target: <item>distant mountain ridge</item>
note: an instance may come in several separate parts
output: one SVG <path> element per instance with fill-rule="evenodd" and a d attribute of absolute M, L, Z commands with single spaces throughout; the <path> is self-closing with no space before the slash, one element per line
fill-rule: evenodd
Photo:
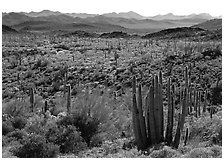
<path fill-rule="evenodd" d="M 148 16 L 143 16 L 135 12 L 131 11 L 127 12 L 123 12 L 117 13 L 113 12 L 111 13 L 107 13 L 101 14 L 103 16 L 110 17 L 122 18 L 131 19 L 136 19 L 140 20 L 143 19 L 162 20 L 168 19 L 171 20 L 185 19 L 192 18 L 207 19 L 213 19 L 218 17 L 212 17 L 210 14 L 206 13 L 197 14 L 183 15 L 182 16 L 176 15 L 172 14 L 174 13 L 169 13 L 164 15 Z M 31 17 L 40 17 L 47 16 L 64 14 L 69 16 L 83 18 L 98 16 L 99 16 L 100 14 L 96 14 L 78 13 L 62 13 L 57 11 L 43 10 L 44 11 L 36 12 L 18 12 Z M 3 16 L 7 14 L 8 13 L 3 13 Z"/>
<path fill-rule="evenodd" d="M 84 26 L 84 30 L 91 31 L 91 29 L 98 32 L 109 31 L 125 31 L 131 33 L 149 33 L 159 31 L 165 29 L 179 27 L 189 27 L 210 20 L 211 16 L 208 14 L 203 14 L 195 15 L 197 14 L 192 14 L 188 16 L 176 16 L 171 13 L 164 15 L 160 15 L 152 17 L 150 19 L 131 11 L 129 12 L 114 13 L 116 12 L 99 15 L 97 14 L 75 13 L 62 13 L 55 11 L 44 10 L 40 12 L 31 12 L 27 13 L 23 12 L 16 13 L 14 12 L 6 13 L 2 13 L 2 24 L 10 27 L 17 30 L 28 31 L 32 31 L 61 30 L 65 30 L 74 31 L 78 29 L 81 30 Z"/>

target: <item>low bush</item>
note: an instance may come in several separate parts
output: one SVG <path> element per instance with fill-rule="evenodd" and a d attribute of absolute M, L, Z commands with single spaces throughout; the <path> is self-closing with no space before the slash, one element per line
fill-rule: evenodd
<path fill-rule="evenodd" d="M 61 127 L 63 126 L 57 127 L 53 127 L 49 129 L 45 136 L 46 136 L 47 142 L 53 143 L 59 146 L 60 148 L 60 152 L 63 153 L 72 153 L 76 154 L 81 151 L 87 148 L 87 144 L 85 143 L 83 139 L 80 135 L 80 132 L 77 131 L 76 127 L 69 125 L 66 127 Z"/>
<path fill-rule="evenodd" d="M 99 121 L 96 120 L 90 117 L 84 117 L 78 114 L 74 114 L 72 115 L 66 116 L 61 119 L 58 123 L 59 126 L 73 126 L 77 127 L 77 128 L 81 133 L 81 135 L 85 141 L 88 145 L 88 146 L 90 145 L 90 141 L 93 136 L 97 133 L 98 129 Z"/>
<path fill-rule="evenodd" d="M 166 146 L 162 149 L 158 150 L 154 150 L 150 155 L 150 157 L 155 158 L 169 158 L 180 157 L 180 153 L 177 151 L 169 147 Z"/>
<path fill-rule="evenodd" d="M 19 116 L 16 117 L 15 116 L 12 120 L 12 123 L 13 127 L 17 129 L 21 129 L 24 128 L 27 122 L 27 119 L 23 117 Z"/>
<path fill-rule="evenodd" d="M 17 129 L 13 131 L 8 134 L 7 136 L 10 138 L 10 137 L 15 139 L 15 140 L 19 141 L 28 136 L 28 134 L 24 131 L 26 130 L 21 130 Z"/>
<path fill-rule="evenodd" d="M 20 158 L 55 158 L 59 152 L 59 148 L 57 145 L 50 143 L 46 143 L 46 139 L 42 136 L 35 134 L 31 134 L 31 135 L 23 139 L 21 143 L 21 146 L 16 147 L 12 149 L 12 153 L 16 156 Z"/>
<path fill-rule="evenodd" d="M 184 158 L 217 158 L 221 156 L 222 154 L 222 147 L 218 146 L 211 146 L 213 147 L 201 148 L 195 148 L 192 150 L 187 154 L 182 157 Z"/>
<path fill-rule="evenodd" d="M 28 114 L 29 112 L 29 107 L 30 105 L 27 99 L 25 102 L 18 101 L 20 100 L 13 100 L 15 99 L 11 100 L 8 102 L 4 104 L 3 104 L 2 108 L 2 112 L 5 114 L 9 115 L 11 117 L 16 117 L 20 116 L 22 117 Z"/>
<path fill-rule="evenodd" d="M 197 140 L 197 141 L 202 142 L 208 142 L 211 144 L 216 144 L 221 145 L 222 143 L 222 114 L 221 112 L 217 112 L 219 113 L 214 114 L 212 120 L 209 115 L 206 115 L 199 118 L 194 122 L 190 125 L 190 130 L 189 139 L 190 143 L 192 143 Z"/>
<path fill-rule="evenodd" d="M 2 124 L 2 135 L 6 135 L 14 130 L 14 128 L 11 122 L 9 121 L 3 121 Z"/>

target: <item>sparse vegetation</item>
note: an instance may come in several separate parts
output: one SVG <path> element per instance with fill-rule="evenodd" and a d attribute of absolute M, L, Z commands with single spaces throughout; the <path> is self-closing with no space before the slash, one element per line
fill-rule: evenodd
<path fill-rule="evenodd" d="M 2 52 L 2 131 L 3 157 L 36 158 L 65 157 L 94 158 L 132 158 L 136 157 L 151 158 L 199 158 L 221 158 L 222 152 L 222 90 L 221 86 L 222 82 L 221 74 L 222 70 L 222 52 L 220 38 L 210 40 L 210 36 L 214 32 L 196 28 L 184 28 L 180 29 L 171 29 L 141 37 L 130 36 L 123 32 L 103 33 L 100 38 L 92 36 L 82 31 L 71 33 L 53 35 L 49 33 L 43 34 L 39 33 L 3 34 Z"/>

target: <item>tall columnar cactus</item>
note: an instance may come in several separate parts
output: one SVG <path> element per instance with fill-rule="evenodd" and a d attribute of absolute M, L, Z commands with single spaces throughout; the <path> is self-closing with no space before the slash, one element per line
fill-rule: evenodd
<path fill-rule="evenodd" d="M 206 112 L 207 102 L 207 89 L 204 94 L 204 100 L 203 113 Z"/>
<path fill-rule="evenodd" d="M 137 88 L 136 80 L 135 76 L 133 77 L 132 86 L 133 97 L 132 98 L 133 102 L 132 115 L 134 135 L 139 150 L 144 150 L 151 145 L 160 143 L 164 141 L 169 145 L 173 145 L 173 147 L 178 148 L 180 141 L 181 134 L 184 126 L 185 120 L 186 115 L 187 117 L 188 110 L 193 109 L 188 107 L 194 104 L 194 108 L 197 108 L 199 99 L 197 95 L 201 93 L 196 91 L 193 97 L 192 92 L 190 87 L 189 80 L 189 72 L 187 66 L 184 71 L 184 76 L 185 84 L 184 88 L 180 88 L 180 99 L 181 113 L 179 113 L 179 118 L 174 139 L 173 138 L 174 113 L 175 103 L 175 94 L 176 90 L 174 84 L 171 84 L 171 78 L 168 79 L 167 86 L 168 112 L 167 117 L 167 124 L 165 136 L 164 140 L 164 124 L 163 101 L 163 96 L 162 92 L 163 87 L 162 72 L 159 72 L 159 74 L 152 77 L 151 84 L 144 100 L 142 97 L 141 89 L 142 91 L 141 84 L 138 85 L 138 91 Z M 186 131 L 186 137 L 188 136 L 188 128 Z M 187 140 L 186 138 L 185 142 L 185 144 Z M 146 103 L 143 104 L 143 101 Z M 145 107 L 142 106 L 145 105 Z"/>
<path fill-rule="evenodd" d="M 147 146 L 147 140 L 146 125 L 145 120 L 143 116 L 142 102 L 142 98 L 141 89 L 142 91 L 141 86 L 141 85 L 140 83 L 138 87 L 137 98 L 137 108 L 139 113 L 138 117 L 139 115 L 140 128 L 142 136 L 143 146 Z"/>
<path fill-rule="evenodd" d="M 198 112 L 197 114 L 198 111 L 197 108 L 198 98 L 196 88 L 194 91 L 194 109 L 196 119 L 197 117 Z"/>
<path fill-rule="evenodd" d="M 115 52 L 114 55 L 115 64 L 117 67 L 118 63 L 118 60 L 119 56 L 117 52 Z"/>
<path fill-rule="evenodd" d="M 189 130 L 190 129 L 186 128 L 184 142 L 184 146 L 188 145 L 187 144 L 189 132 Z"/>
<path fill-rule="evenodd" d="M 199 90 L 198 95 L 198 115 L 200 118 L 201 112 L 201 92 Z"/>
<path fill-rule="evenodd" d="M 167 90 L 168 106 L 168 115 L 167 122 L 166 135 L 165 140 L 169 146 L 172 142 L 173 136 L 173 123 L 174 107 L 174 86 L 172 86 L 172 92 L 171 90 L 171 86 L 170 88 L 171 82 L 171 78 L 169 78 L 167 85 Z"/>
<path fill-rule="evenodd" d="M 46 99 L 45 102 L 43 113 L 47 113 L 46 112 L 48 109 L 48 103 Z"/>
<path fill-rule="evenodd" d="M 31 108 L 31 112 L 35 111 L 34 110 L 34 106 L 35 98 L 34 89 L 32 88 L 30 88 L 30 100 Z"/>
<path fill-rule="evenodd" d="M 163 111 L 164 113 L 163 106 L 163 93 L 162 95 L 163 91 L 162 93 L 163 85 L 162 73 L 160 70 L 159 75 L 159 107 L 160 105 L 159 109 L 161 120 L 161 136 L 160 141 L 163 141 L 164 139 L 164 115 Z"/>
<path fill-rule="evenodd" d="M 131 103 L 133 103 L 132 114 L 133 127 L 135 138 L 138 148 L 139 149 L 145 149 L 145 146 L 143 146 L 141 131 L 140 127 L 139 112 L 137 107 L 136 92 L 136 80 L 135 75 L 133 78 L 132 85 L 133 99 L 132 97 L 133 102 Z"/>
<path fill-rule="evenodd" d="M 70 114 L 71 104 L 71 85 L 69 85 L 71 84 L 67 85 L 68 90 L 67 101 L 67 113 Z"/>
<path fill-rule="evenodd" d="M 185 88 L 188 88 L 189 86 L 189 76 L 188 67 L 186 65 L 184 74 L 185 84 Z"/>
<path fill-rule="evenodd" d="M 135 136 L 137 143 L 139 149 L 146 149 L 149 145 L 159 143 L 163 141 L 164 137 L 163 133 L 164 135 L 163 108 L 162 87 L 161 81 L 162 83 L 162 73 L 159 73 L 159 76 L 156 75 L 156 76 L 152 78 L 152 83 L 145 99 L 145 107 L 143 112 L 143 110 L 142 104 L 143 106 L 143 101 L 141 91 L 141 86 L 139 83 L 138 88 L 138 92 L 136 92 L 136 79 L 137 78 L 133 77 L 132 89 L 133 87 L 133 127 Z"/>
<path fill-rule="evenodd" d="M 148 104 L 149 105 L 148 108 L 149 108 L 148 111 L 149 115 L 148 113 L 149 116 L 148 117 L 148 137 L 149 141 L 151 144 L 155 144 L 156 142 L 156 131 L 155 127 L 156 128 L 155 124 L 154 105 L 154 79 L 153 77 L 152 85 L 150 87 L 149 94 L 147 95 L 148 97 L 148 101 L 149 99 Z"/>
<path fill-rule="evenodd" d="M 182 112 L 179 117 L 178 123 L 176 131 L 176 133 L 173 145 L 175 148 L 178 148 L 180 141 L 181 132 L 182 132 L 185 121 L 185 118 L 187 110 L 186 102 L 187 100 L 187 90 L 185 87 L 184 91 L 182 103 Z"/>

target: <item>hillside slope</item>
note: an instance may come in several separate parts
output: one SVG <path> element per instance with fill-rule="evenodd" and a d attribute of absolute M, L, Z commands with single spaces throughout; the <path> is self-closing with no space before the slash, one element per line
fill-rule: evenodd
<path fill-rule="evenodd" d="M 200 28 L 208 30 L 213 30 L 222 29 L 222 19 L 212 19 L 214 20 L 209 20 L 205 22 L 192 26 L 192 27 L 196 28 Z"/>

